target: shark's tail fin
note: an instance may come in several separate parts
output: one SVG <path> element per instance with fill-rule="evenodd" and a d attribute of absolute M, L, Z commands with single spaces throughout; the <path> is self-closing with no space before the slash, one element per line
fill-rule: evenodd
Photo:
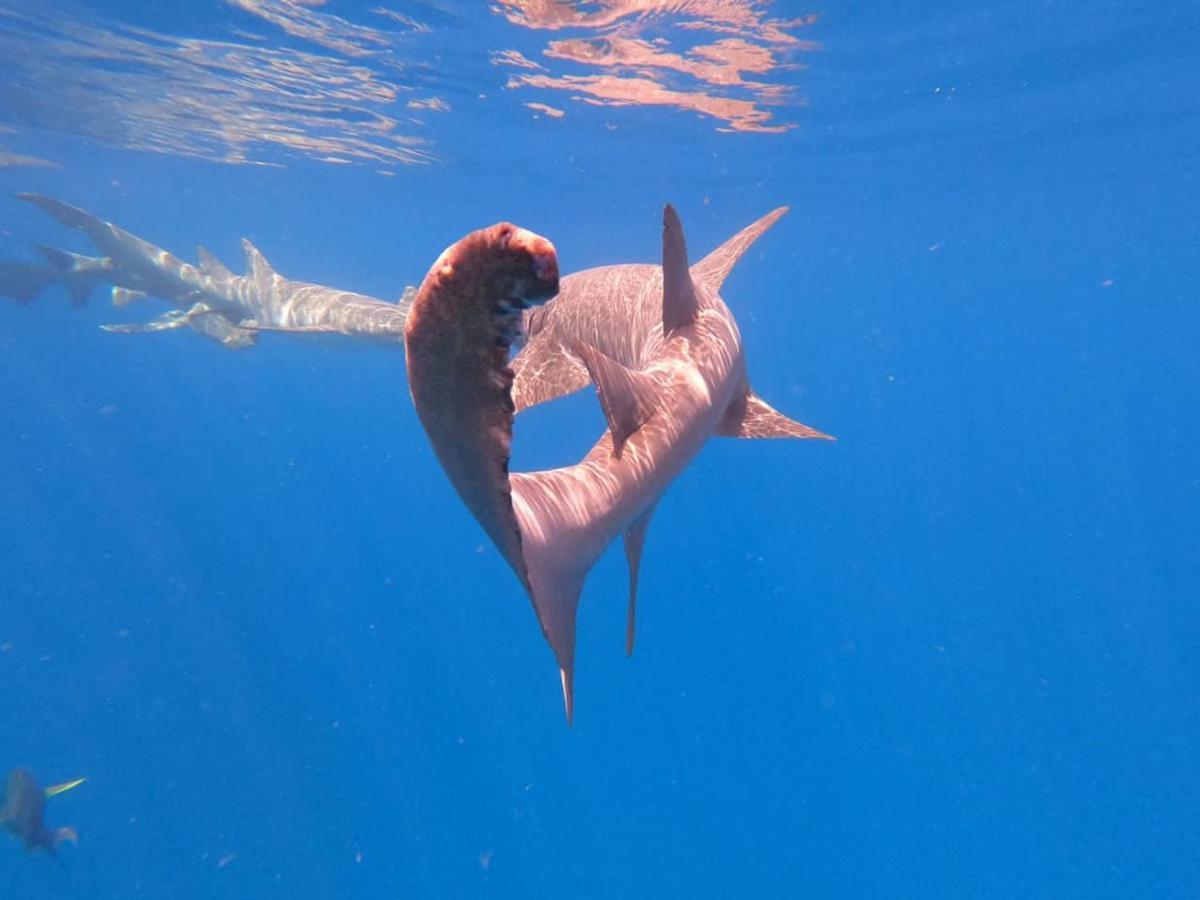
<path fill-rule="evenodd" d="M 47 245 L 38 245 L 37 249 L 45 258 L 51 267 L 60 277 L 70 294 L 74 305 L 79 306 L 83 304 L 97 285 L 113 268 L 111 259 L 104 257 L 94 257 L 77 254 Z"/>
<path fill-rule="evenodd" d="M 30 203 L 38 207 L 50 215 L 63 225 L 70 228 L 86 231 L 98 225 L 104 225 L 101 221 L 91 214 L 79 208 L 55 199 L 34 193 L 17 193 L 17 199 Z"/>
<path fill-rule="evenodd" d="M 0 261 L 0 297 L 6 297 L 24 305 L 35 299 L 50 285 L 60 280 L 58 274 L 44 266 L 21 262 Z"/>

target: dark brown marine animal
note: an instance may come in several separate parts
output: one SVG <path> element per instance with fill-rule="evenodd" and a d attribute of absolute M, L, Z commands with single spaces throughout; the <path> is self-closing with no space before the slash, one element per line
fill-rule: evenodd
<path fill-rule="evenodd" d="M 82 779 L 44 789 L 40 786 L 32 772 L 25 768 L 16 768 L 8 775 L 4 804 L 0 811 L 0 825 L 20 839 L 28 850 L 43 849 L 57 859 L 57 847 L 65 841 L 77 844 L 78 836 L 74 828 L 68 827 L 48 829 L 44 822 L 45 798 L 67 791 L 81 783 Z"/>

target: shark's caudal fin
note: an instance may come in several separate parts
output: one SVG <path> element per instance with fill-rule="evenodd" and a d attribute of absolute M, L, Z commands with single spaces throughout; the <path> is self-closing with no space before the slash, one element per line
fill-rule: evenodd
<path fill-rule="evenodd" d="M 775 410 L 751 390 L 732 400 L 718 425 L 715 433 L 719 436 L 742 438 L 812 438 L 834 440 L 832 436 L 819 431 L 787 417 Z"/>
<path fill-rule="evenodd" d="M 696 320 L 699 306 L 688 265 L 687 249 L 681 222 L 673 207 L 669 203 L 664 207 L 663 220 L 663 331 L 668 336 L 677 329 L 690 324 Z"/>
<path fill-rule="evenodd" d="M 97 228 L 103 228 L 105 223 L 89 213 L 79 208 L 55 199 L 34 193 L 17 193 L 17 199 L 30 203 L 40 208 L 66 227 L 87 232 Z"/>
<path fill-rule="evenodd" d="M 77 254 L 47 245 L 37 245 L 38 250 L 61 278 L 71 296 L 74 305 L 79 306 L 83 304 L 100 281 L 111 273 L 115 267 L 109 257 L 94 257 Z"/>
<path fill-rule="evenodd" d="M 714 291 L 718 291 L 735 264 L 754 242 L 784 215 L 788 212 L 788 207 L 779 207 L 737 233 L 691 268 L 691 277 Z"/>
<path fill-rule="evenodd" d="M 59 280 L 58 274 L 44 266 L 21 262 L 0 261 L 0 297 L 7 297 L 21 304 L 29 303 L 38 296 L 51 284 Z"/>

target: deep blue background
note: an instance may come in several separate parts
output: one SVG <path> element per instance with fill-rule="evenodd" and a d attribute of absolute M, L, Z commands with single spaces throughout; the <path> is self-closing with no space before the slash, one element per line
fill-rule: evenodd
<path fill-rule="evenodd" d="M 24 134 L 20 150 L 62 161 L 62 169 L 0 168 L 0 195 L 33 189 L 77 203 L 183 255 L 201 241 L 240 270 L 237 237 L 249 235 L 285 275 L 393 298 L 465 231 L 505 217 L 553 238 L 564 269 L 657 259 L 661 202 L 679 207 L 695 259 L 776 204 L 793 208 L 736 269 L 723 291 L 743 330 L 753 383 L 770 402 L 839 438 L 837 444 L 714 441 L 669 492 L 649 531 L 637 654 L 623 659 L 625 565 L 617 548 L 593 572 L 580 611 L 576 727 L 564 728 L 554 664 L 516 582 L 448 487 L 413 416 L 399 351 L 277 338 L 235 355 L 184 332 L 128 337 L 96 330 L 117 315 L 97 300 L 75 312 L 56 294 L 27 307 L 0 305 L 0 765 L 32 765 L 49 782 L 85 775 L 89 784 L 50 803 L 51 820 L 81 829 L 64 871 L 0 841 L 0 889 L 18 897 L 1195 897 L 1200 891 L 1200 781 L 1196 774 L 1200 651 L 1200 311 L 1200 83 L 1194 3 L 948 4 L 908 3 L 827 7 L 812 34 L 824 46 L 794 78 L 810 101 L 786 136 L 715 134 L 711 122 L 664 109 L 570 110 L 563 121 L 530 120 L 516 96 L 500 132 L 463 114 L 436 125 L 441 163 L 382 178 L 369 170 L 293 161 L 286 169 L 241 168 L 113 150 L 66 134 Z M 573 461 L 603 427 L 590 391 L 519 420 L 515 467 Z M 30 207 L 3 200 L 1 256 L 15 259 L 41 240 L 86 249 Z M 204 26 L 193 12 L 147 25 L 218 32 L 229 12 L 215 7 Z M 482 62 L 462 77 L 465 92 L 503 77 Z M 465 11 L 504 45 L 503 20 Z"/>

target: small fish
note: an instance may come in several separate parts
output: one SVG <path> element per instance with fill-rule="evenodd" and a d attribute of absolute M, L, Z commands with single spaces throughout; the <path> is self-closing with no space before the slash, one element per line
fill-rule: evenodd
<path fill-rule="evenodd" d="M 16 767 L 8 776 L 3 807 L 0 807 L 0 825 L 23 841 L 28 850 L 44 849 L 57 859 L 57 846 L 65 841 L 78 843 L 78 835 L 74 828 L 68 827 L 49 829 L 44 824 L 45 799 L 66 792 L 83 783 L 86 779 L 79 779 L 56 785 L 43 790 L 30 770 Z"/>

